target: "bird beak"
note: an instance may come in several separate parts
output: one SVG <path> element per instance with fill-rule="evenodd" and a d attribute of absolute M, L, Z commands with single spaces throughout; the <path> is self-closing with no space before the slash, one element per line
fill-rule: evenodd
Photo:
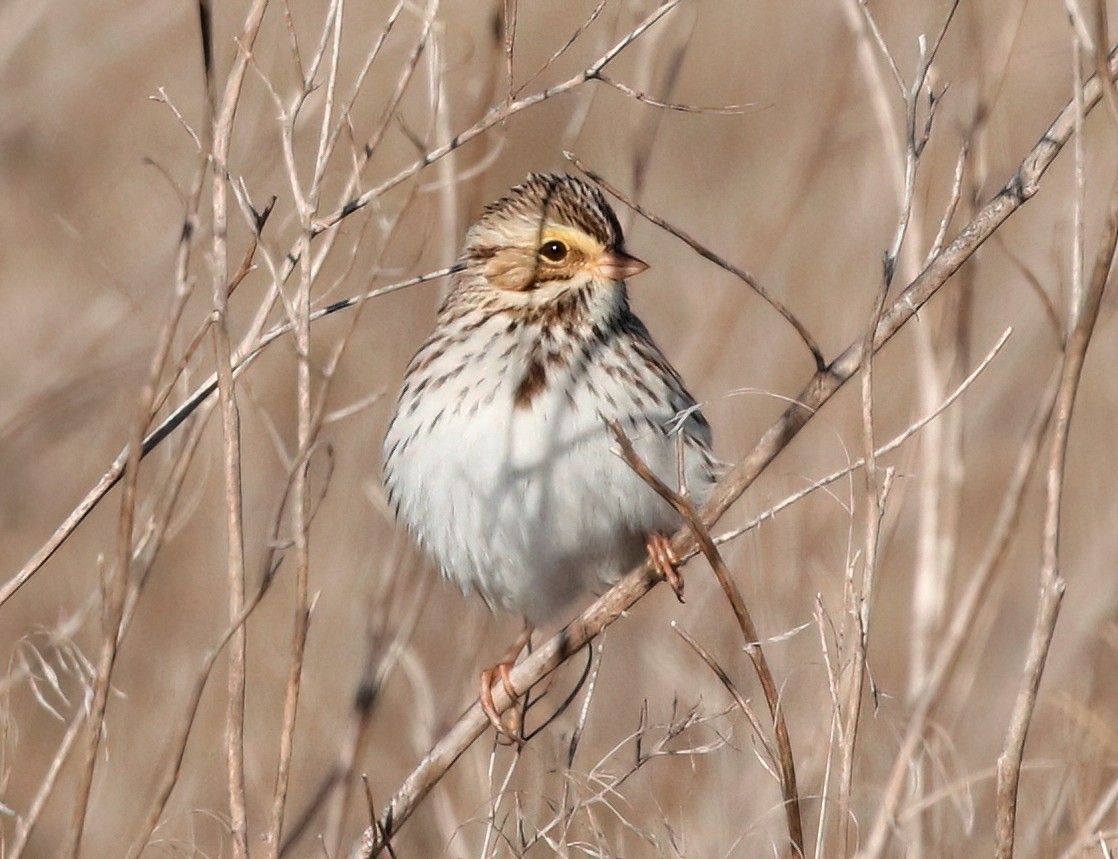
<path fill-rule="evenodd" d="M 614 250 L 602 254 L 597 260 L 594 266 L 597 274 L 606 279 L 613 281 L 621 281 L 640 274 L 649 268 L 648 264 L 643 261 L 620 250 Z"/>

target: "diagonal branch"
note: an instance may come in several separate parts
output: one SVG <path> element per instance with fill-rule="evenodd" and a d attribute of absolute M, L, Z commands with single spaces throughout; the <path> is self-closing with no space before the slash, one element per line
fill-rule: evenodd
<path fill-rule="evenodd" d="M 1071 421 L 1084 363 L 1118 245 L 1118 180 L 1116 176 L 1110 195 L 1106 222 L 1089 282 L 1072 315 L 1072 327 L 1065 347 L 1053 417 L 1054 428 L 1048 453 L 1039 600 L 1023 673 L 1003 749 L 997 763 L 997 796 L 995 830 L 995 856 L 999 859 L 1012 859 L 1014 848 L 1018 789 L 1024 748 L 1065 588 L 1065 581 L 1060 570 L 1059 546 L 1064 474 Z"/>
<path fill-rule="evenodd" d="M 719 584 L 730 604 L 745 642 L 745 648 L 759 679 L 773 724 L 777 747 L 780 779 L 793 857 L 803 857 L 805 853 L 794 762 L 786 721 L 780 703 L 779 690 L 760 645 L 760 637 L 740 591 L 734 582 L 708 529 L 699 519 L 694 506 L 688 499 L 669 487 L 642 461 L 618 423 L 611 421 L 610 428 L 621 449 L 621 456 L 640 478 L 651 487 L 681 515 L 704 556 L 714 571 Z"/>
<path fill-rule="evenodd" d="M 733 275 L 743 282 L 775 310 L 792 326 L 812 355 L 817 370 L 824 369 L 826 361 L 820 348 L 808 330 L 788 308 L 767 290 L 754 275 L 720 256 L 682 230 L 649 211 L 597 173 L 589 169 L 572 152 L 564 152 L 564 156 L 589 178 L 601 186 L 651 223 L 679 239 L 700 256 Z"/>

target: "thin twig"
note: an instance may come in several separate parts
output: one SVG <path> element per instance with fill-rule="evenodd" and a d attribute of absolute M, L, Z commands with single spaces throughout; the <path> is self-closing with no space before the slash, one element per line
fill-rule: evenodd
<path fill-rule="evenodd" d="M 1013 856 L 1019 779 L 1025 744 L 1065 588 L 1065 581 L 1060 569 L 1059 543 L 1065 462 L 1072 415 L 1084 363 L 1118 243 L 1118 181 L 1117 177 L 1111 191 L 1106 222 L 1091 274 L 1079 304 L 1073 308 L 1072 325 L 1065 349 L 1054 413 L 1054 432 L 1049 446 L 1040 579 L 1040 597 L 1023 672 L 1024 677 L 1016 699 L 1002 753 L 999 757 L 995 833 L 995 855 L 1000 859 L 1009 859 Z"/>
<path fill-rule="evenodd" d="M 233 620 L 243 612 L 245 601 L 245 573 L 240 418 L 234 385 L 233 350 L 227 321 L 228 301 L 228 201 L 229 155 L 232 145 L 233 126 L 251 54 L 267 5 L 267 0 L 256 0 L 250 9 L 238 42 L 240 48 L 228 77 L 213 123 L 212 142 L 212 279 L 213 287 L 212 330 L 221 419 L 226 522 L 226 567 L 229 615 Z M 244 628 L 238 625 L 233 632 L 229 658 L 225 744 L 227 780 L 234 857 L 248 859 L 247 803 L 244 770 L 244 721 L 246 674 L 246 638 Z M 138 440 L 133 439 L 133 446 L 138 460 L 140 453 Z"/>
<path fill-rule="evenodd" d="M 789 832 L 791 857 L 805 857 L 803 835 L 793 755 L 786 722 L 780 702 L 779 690 L 760 644 L 761 640 L 750 613 L 720 554 L 706 526 L 701 520 L 690 500 L 667 486 L 638 455 L 619 424 L 611 421 L 610 428 L 620 447 L 622 458 L 636 474 L 679 513 L 715 573 L 716 578 L 732 609 L 745 644 L 745 648 L 760 682 L 773 724 L 780 775 L 780 783 Z"/>
<path fill-rule="evenodd" d="M 672 620 L 671 627 L 688 645 L 711 670 L 730 695 L 737 707 L 747 719 L 764 754 L 766 768 L 770 771 L 779 782 L 780 777 L 775 753 L 766 735 L 758 717 L 744 696 L 737 688 L 726 671 L 706 648 L 697 641 L 689 632 L 676 622 Z"/>
<path fill-rule="evenodd" d="M 427 153 L 421 158 L 379 185 L 351 199 L 336 211 L 321 218 L 316 224 L 315 234 L 326 231 L 354 212 L 366 206 L 423 169 L 491 128 L 508 120 L 511 116 L 537 104 L 573 90 L 590 81 L 596 80 L 604 68 L 647 30 L 678 5 L 681 0 L 669 0 L 657 8 L 597 60 L 581 72 L 566 80 L 537 93 L 495 106 L 482 119 L 441 146 Z"/>
<path fill-rule="evenodd" d="M 600 0 L 587 17 L 575 30 L 565 43 L 555 50 L 543 64 L 533 73 L 526 78 L 524 83 L 519 86 L 510 96 L 516 96 L 525 89 L 529 83 L 535 80 L 545 71 L 549 68 L 564 54 L 570 49 L 579 38 L 597 19 L 605 7 L 607 0 Z"/>
<path fill-rule="evenodd" d="M 630 86 L 600 73 L 597 79 L 639 102 L 655 107 L 677 112 L 722 115 L 740 115 L 746 112 L 748 106 L 736 105 L 706 106 L 660 101 Z"/>
<path fill-rule="evenodd" d="M 1054 378 L 1043 394 L 1020 446 L 1016 463 L 1007 485 L 985 549 L 973 570 L 965 577 L 967 587 L 955 604 L 949 624 L 940 636 L 934 662 L 928 672 L 924 685 L 916 699 L 882 796 L 880 807 L 859 854 L 860 859 L 877 859 L 883 854 L 886 842 L 898 815 L 897 811 L 905 785 L 905 777 L 923 740 L 931 714 L 939 701 L 965 644 L 971 639 L 975 619 L 989 592 L 994 576 L 1000 567 L 1018 524 L 1027 486 L 1040 452 L 1042 441 L 1049 425 L 1059 377 Z"/>
<path fill-rule="evenodd" d="M 844 711 L 845 715 L 840 745 L 838 849 L 843 856 L 850 853 L 849 832 L 855 754 L 862 707 L 870 626 L 880 533 L 889 476 L 879 487 L 873 417 L 873 363 L 872 334 L 877 328 L 884 306 L 893 272 L 891 261 L 897 254 L 886 253 L 882 282 L 877 292 L 863 346 L 865 361 L 861 371 L 861 407 L 864 465 L 862 470 L 865 505 L 861 582 L 848 581 L 844 617 L 854 630 L 848 636 L 844 625 L 844 639 L 851 650 L 848 658 L 849 678 Z M 912 201 L 906 196 L 893 251 L 899 250 Z M 910 149 L 912 167 L 907 173 L 915 175 L 915 153 Z M 911 190 L 906 184 L 906 195 Z"/>
<path fill-rule="evenodd" d="M 825 367 L 825 359 L 815 340 L 794 314 L 768 291 L 752 274 L 723 258 L 678 228 L 643 207 L 599 174 L 591 170 L 571 152 L 564 152 L 564 156 L 591 180 L 600 185 L 642 217 L 684 242 L 701 257 L 708 260 L 741 280 L 785 319 L 792 326 L 811 353 L 818 371 Z"/>

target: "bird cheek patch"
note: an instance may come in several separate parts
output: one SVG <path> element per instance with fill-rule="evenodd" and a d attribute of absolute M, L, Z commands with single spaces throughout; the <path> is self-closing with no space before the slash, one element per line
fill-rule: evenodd
<path fill-rule="evenodd" d="M 492 257 L 484 266 L 484 275 L 494 287 L 508 291 L 522 291 L 531 288 L 535 279 L 537 266 L 534 254 L 528 255 L 516 249 L 505 249 Z"/>

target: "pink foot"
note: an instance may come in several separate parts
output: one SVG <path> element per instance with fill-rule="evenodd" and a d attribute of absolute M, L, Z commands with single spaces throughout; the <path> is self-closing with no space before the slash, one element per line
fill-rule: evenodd
<path fill-rule="evenodd" d="M 669 584 L 680 603 L 684 603 L 684 580 L 678 568 L 678 561 L 671 550 L 670 541 L 664 535 L 654 532 L 647 537 L 647 549 L 650 560 L 653 566 Z"/>

